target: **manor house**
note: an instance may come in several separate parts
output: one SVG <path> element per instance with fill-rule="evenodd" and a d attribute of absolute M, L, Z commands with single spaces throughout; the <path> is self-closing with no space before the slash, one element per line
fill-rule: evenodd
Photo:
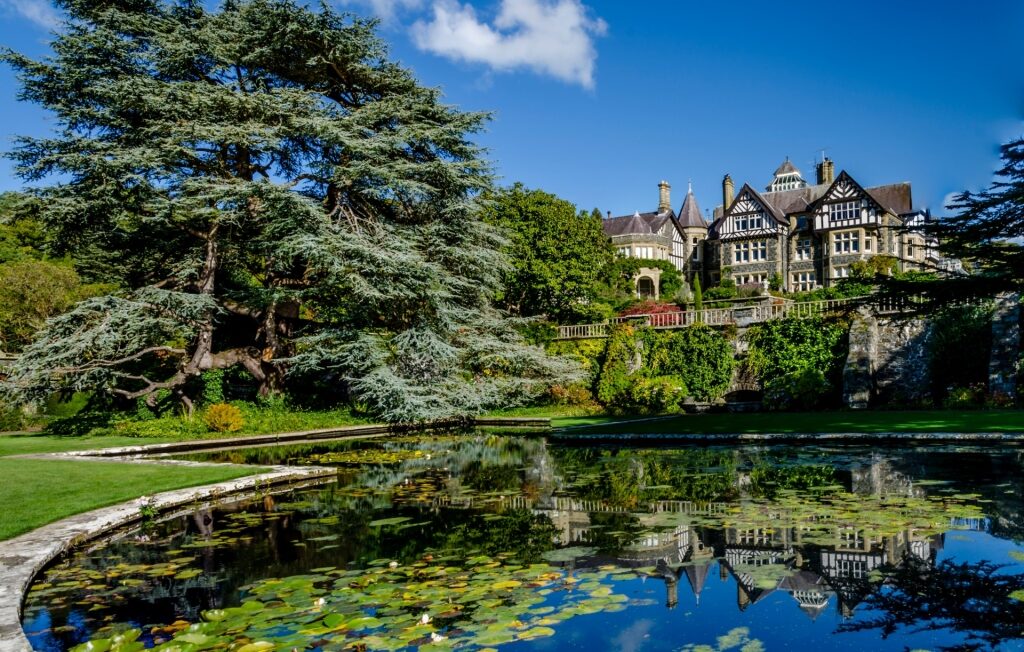
<path fill-rule="evenodd" d="M 723 204 L 715 208 L 710 223 L 702 216 L 690 187 L 678 215 L 671 207 L 669 183 L 660 182 L 658 211 L 604 219 L 604 229 L 621 255 L 669 262 L 691 282 L 699 276 L 704 287 L 716 285 L 727 275 L 738 284 L 766 284 L 774 277 L 780 279 L 784 290 L 794 292 L 828 286 L 849 275 L 851 263 L 882 255 L 894 258 L 902 271 L 940 265 L 933 243 L 929 243 L 919 229 L 929 217 L 926 212 L 913 209 L 910 184 L 906 182 L 870 187 L 863 186 L 844 170 L 835 176 L 833 160 L 826 158 L 817 164 L 815 184 L 809 184 L 788 158 L 776 170 L 769 185 L 761 192 L 745 182 L 737 193 L 732 179 L 727 173 L 722 182 Z M 656 296 L 660 268 L 645 268 L 638 279 L 638 292 L 644 296 Z"/>

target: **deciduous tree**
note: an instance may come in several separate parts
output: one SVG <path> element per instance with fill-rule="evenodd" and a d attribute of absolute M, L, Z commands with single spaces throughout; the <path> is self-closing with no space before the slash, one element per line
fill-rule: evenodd
<path fill-rule="evenodd" d="M 492 196 L 487 212 L 487 221 L 503 229 L 509 241 L 506 251 L 513 264 L 505 276 L 505 288 L 500 302 L 512 312 L 526 316 L 544 315 L 559 321 L 571 321 L 578 318 L 596 297 L 596 287 L 606 266 L 614 260 L 614 251 L 608 238 L 603 231 L 600 214 L 578 211 L 572 203 L 540 190 L 531 190 L 518 183 L 509 188 L 500 190 Z"/>

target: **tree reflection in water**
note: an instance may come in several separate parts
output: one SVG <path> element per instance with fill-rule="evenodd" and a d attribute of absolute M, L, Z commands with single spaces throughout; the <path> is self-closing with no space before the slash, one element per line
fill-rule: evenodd
<path fill-rule="evenodd" d="M 838 631 L 843 633 L 879 629 L 884 639 L 904 628 L 915 632 L 934 631 L 952 631 L 966 635 L 966 642 L 938 648 L 952 652 L 964 652 L 998 647 L 1005 642 L 1024 638 L 1024 602 L 1010 597 L 1015 591 L 1024 590 L 1024 574 L 1011 574 L 1000 572 L 1003 567 L 987 561 L 971 563 L 946 560 L 934 565 L 911 556 L 898 567 L 886 569 L 886 583 L 883 589 L 867 597 L 863 604 L 871 610 L 862 619 L 841 623 Z"/>

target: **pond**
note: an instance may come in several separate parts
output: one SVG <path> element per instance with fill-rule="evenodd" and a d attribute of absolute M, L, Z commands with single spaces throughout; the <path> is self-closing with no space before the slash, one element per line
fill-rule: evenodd
<path fill-rule="evenodd" d="M 165 519 L 73 555 L 40 574 L 26 598 L 24 627 L 36 650 L 159 650 L 194 651 L 467 649 L 756 651 L 765 650 L 1024 650 L 1024 449 L 1013 446 L 733 446 L 613 447 L 556 445 L 545 438 L 473 434 L 214 452 L 191 458 L 237 462 L 333 465 L 337 478 L 316 488 L 269 494 Z"/>

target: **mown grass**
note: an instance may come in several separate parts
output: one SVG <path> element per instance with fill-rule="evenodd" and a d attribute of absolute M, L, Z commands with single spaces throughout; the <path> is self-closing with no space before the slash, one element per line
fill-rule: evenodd
<path fill-rule="evenodd" d="M 146 438 L 119 436 L 80 436 L 56 436 L 39 433 L 29 433 L 27 434 L 10 434 L 0 435 L 0 457 L 13 455 L 38 454 L 126 446 L 135 446 L 172 441 L 174 438 Z"/>
<path fill-rule="evenodd" d="M 164 465 L 124 463 L 97 461 L 71 461 L 16 459 L 0 459 L 0 501 L 3 505 L 0 515 L 0 540 L 11 538 L 62 518 L 159 492 L 219 482 L 257 473 L 260 468 L 235 466 L 203 467 L 176 467 Z"/>
<path fill-rule="evenodd" d="M 554 427 L 578 426 L 590 433 L 666 434 L 799 433 L 828 433 L 943 432 L 966 433 L 1024 432 L 1024 410 L 962 411 L 930 410 L 926 411 L 846 411 L 799 413 L 754 413 L 687 415 L 679 415 L 663 418 L 636 418 L 612 416 L 568 417 L 557 416 L 551 421 Z"/>

